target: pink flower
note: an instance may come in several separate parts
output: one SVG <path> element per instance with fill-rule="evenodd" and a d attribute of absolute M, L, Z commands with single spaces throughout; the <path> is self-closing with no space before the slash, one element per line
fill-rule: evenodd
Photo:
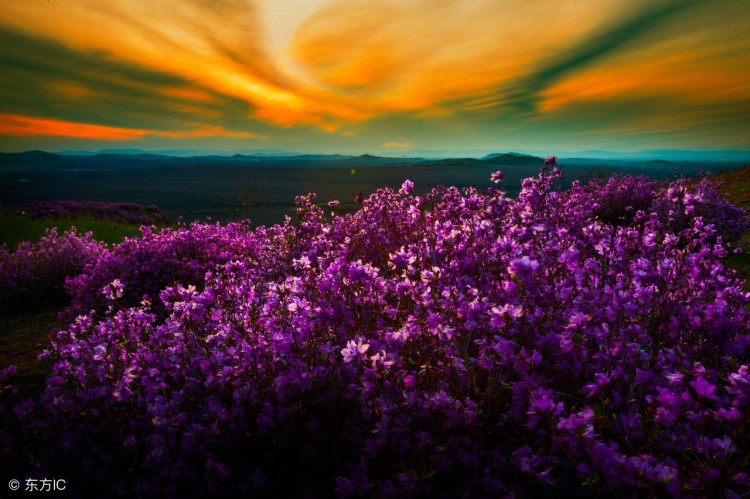
<path fill-rule="evenodd" d="M 363 343 L 363 341 L 360 337 L 357 341 L 351 340 L 347 342 L 347 346 L 340 351 L 346 363 L 349 363 L 354 360 L 365 354 L 370 347 L 370 345 L 366 343 Z"/>
<path fill-rule="evenodd" d="M 491 174 L 490 179 L 493 183 L 501 183 L 504 177 L 504 173 L 501 171 L 496 171 Z"/>
<path fill-rule="evenodd" d="M 108 300 L 114 300 L 123 296 L 124 286 L 119 279 L 116 279 L 106 286 L 102 288 L 102 292 Z"/>
<path fill-rule="evenodd" d="M 407 179 L 403 183 L 399 191 L 399 193 L 406 195 L 410 194 L 413 192 L 414 184 L 413 182 Z"/>

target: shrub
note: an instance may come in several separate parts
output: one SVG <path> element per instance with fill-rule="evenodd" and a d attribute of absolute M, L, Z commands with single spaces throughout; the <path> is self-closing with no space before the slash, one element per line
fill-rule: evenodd
<path fill-rule="evenodd" d="M 708 218 L 726 211 L 719 200 L 696 188 L 703 216 L 639 178 L 615 180 L 648 192 L 631 192 L 637 206 L 618 217 L 592 215 L 617 212 L 581 199 L 607 200 L 600 183 L 563 192 L 551 190 L 562 174 L 554 168 L 524 182 L 518 199 L 507 199 L 500 190 L 437 188 L 424 197 L 414 195 L 409 181 L 398 192 L 383 188 L 364 201 L 357 212 L 328 219 L 311 195 L 298 198 L 298 222 L 252 231 L 241 225 L 198 225 L 127 241 L 102 257 L 77 283 L 77 304 L 98 303 L 96 312 L 82 313 L 59 334 L 44 355 L 54 369 L 41 400 L 16 404 L 14 427 L 27 428 L 18 434 L 0 432 L 8 456 L 74 477 L 93 490 L 168 496 L 240 493 L 264 496 L 532 496 L 537 494 L 735 496 L 749 493 L 750 439 L 746 430 L 750 411 L 750 295 L 721 263 L 729 248 Z M 650 209 L 661 199 L 675 204 L 666 212 Z M 145 291 L 151 302 L 133 303 Z M 162 267 L 168 279 L 155 278 Z"/>
<path fill-rule="evenodd" d="M 124 286 L 124 291 L 117 304 L 121 307 L 137 306 L 143 300 L 156 300 L 163 289 L 183 282 L 202 286 L 206 272 L 217 269 L 220 265 L 237 258 L 254 259 L 264 265 L 275 265 L 275 258 L 267 243 L 264 250 L 259 250 L 256 242 L 263 234 L 275 232 L 262 230 L 255 235 L 248 223 L 232 223 L 225 226 L 194 223 L 189 227 L 182 225 L 175 229 L 169 228 L 159 229 L 143 226 L 141 237 L 127 238 L 120 244 L 101 252 L 96 260 L 85 272 L 68 280 L 66 286 L 72 302 L 63 315 L 71 319 L 90 310 L 104 311 L 109 304 L 101 290 L 117 278 Z"/>
<path fill-rule="evenodd" d="M 14 251 L 10 251 L 5 245 L 0 246 L 0 312 L 9 313 L 54 302 L 64 302 L 65 292 L 65 279 L 83 272 L 87 265 L 93 262 L 104 249 L 105 244 L 92 240 L 90 232 L 80 236 L 74 227 L 60 236 L 55 228 L 47 230 L 44 236 L 36 243 L 26 242 L 20 243 Z"/>
<path fill-rule="evenodd" d="M 157 207 L 153 205 L 146 207 L 133 203 L 112 203 L 92 201 L 46 201 L 25 204 L 21 211 L 34 220 L 45 220 L 74 219 L 80 217 L 89 217 L 93 219 L 131 225 L 165 225 L 168 221 L 166 215 Z"/>
<path fill-rule="evenodd" d="M 689 225 L 693 219 L 701 218 L 704 224 L 712 225 L 717 235 L 727 242 L 736 242 L 750 229 L 750 222 L 743 209 L 733 205 L 719 191 L 718 186 L 711 176 L 706 176 L 696 182 L 685 179 L 679 179 L 662 189 L 652 208 L 656 212 L 677 231 Z"/>

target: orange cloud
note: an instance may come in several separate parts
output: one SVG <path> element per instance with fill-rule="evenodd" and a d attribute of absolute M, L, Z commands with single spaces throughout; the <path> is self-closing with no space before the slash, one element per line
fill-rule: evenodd
<path fill-rule="evenodd" d="M 212 102 L 216 100 L 214 96 L 206 92 L 195 89 L 175 87 L 167 87 L 160 89 L 160 92 L 166 96 L 172 98 L 197 102 L 201 103 Z"/>
<path fill-rule="evenodd" d="M 175 138 L 181 139 L 184 138 L 196 138 L 219 137 L 234 138 L 257 139 L 265 139 L 264 136 L 244 131 L 228 131 L 219 126 L 207 126 L 196 130 L 171 132 L 161 131 L 150 131 L 146 134 L 160 137 Z"/>
<path fill-rule="evenodd" d="M 54 82 L 50 85 L 53 92 L 63 97 L 63 98 L 79 100 L 88 98 L 97 93 L 91 89 L 79 84 L 71 83 L 62 83 Z"/>
<path fill-rule="evenodd" d="M 412 146 L 414 144 L 411 142 L 403 142 L 389 141 L 391 142 L 387 142 L 382 146 L 385 148 L 397 148 L 406 149 Z"/>
<path fill-rule="evenodd" d="M 670 3 L 641 0 L 518 1 L 478 0 L 445 1 L 427 0 L 341 0 L 306 2 L 302 11 L 311 12 L 294 31 L 287 52 L 277 58 L 274 33 L 264 33 L 259 10 L 283 3 L 270 0 L 183 0 L 179 2 L 155 2 L 151 0 L 110 0 L 103 2 L 68 0 L 64 2 L 6 1 L 0 15 L 0 25 L 36 36 L 50 38 L 83 53 L 103 53 L 112 58 L 178 78 L 197 89 L 176 86 L 160 89 L 163 95 L 189 105 L 214 104 L 222 94 L 249 103 L 252 118 L 283 127 L 309 125 L 333 134 L 348 125 L 404 111 L 441 120 L 458 111 L 501 110 L 527 89 L 517 88 L 562 56 L 569 54 L 647 5 Z M 659 33 L 645 33 L 652 38 L 630 40 L 566 73 L 567 69 L 532 90 L 531 102 L 541 97 L 538 110 L 549 114 L 575 102 L 596 102 L 634 94 L 654 96 L 678 94 L 688 100 L 705 102 L 730 100 L 748 94 L 749 42 L 732 32 L 745 33 L 744 2 L 696 2 L 691 24 L 684 20 L 659 27 Z M 199 127 L 198 131 L 179 132 L 77 127 L 71 124 L 66 133 L 136 136 L 161 134 L 236 134 L 249 139 L 248 132 L 233 132 Z M 82 99 L 88 89 L 71 85 L 58 87 L 59 94 Z M 734 47 L 710 60 L 716 47 Z M 291 1 L 276 9 L 296 10 Z M 19 121 L 7 129 L 25 129 Z M 215 117 L 198 114 L 206 121 Z"/>
<path fill-rule="evenodd" d="M 666 96 L 670 99 L 696 103 L 716 103 L 737 101 L 740 96 L 750 95 L 750 66 L 737 66 L 733 52 L 750 49 L 750 43 L 737 41 L 705 47 L 705 37 L 688 33 L 680 37 L 614 57 L 607 62 L 576 73 L 544 90 L 538 107 L 543 114 L 560 110 L 573 103 L 604 101 L 637 97 L 653 97 Z"/>
<path fill-rule="evenodd" d="M 77 50 L 103 52 L 115 58 L 154 70 L 172 74 L 218 93 L 245 100 L 255 108 L 258 117 L 277 124 L 320 123 L 326 115 L 346 117 L 352 114 L 297 93 L 269 59 L 262 44 L 253 1 L 236 0 L 155 2 L 148 0 L 116 0 L 92 3 L 81 0 L 72 0 L 65 2 L 14 2 L 3 8 L 2 23 L 20 31 L 58 40 Z M 196 94 L 189 95 L 172 89 L 172 96 L 197 98 Z"/>
<path fill-rule="evenodd" d="M 20 137 L 43 136 L 65 137 L 69 138 L 103 140 L 135 140 L 149 133 L 145 130 L 131 129 L 70 122 L 59 120 L 33 117 L 11 114 L 0 114 L 0 134 Z"/>
<path fill-rule="evenodd" d="M 0 134 L 19 137 L 49 136 L 81 139 L 104 140 L 133 140 L 148 136 L 182 139 L 187 138 L 224 137 L 232 138 L 265 139 L 263 136 L 243 131 L 228 131 L 218 126 L 206 126 L 195 130 L 179 131 L 165 131 L 114 127 L 72 122 L 68 121 L 11 114 L 0 114 Z"/>
<path fill-rule="evenodd" d="M 252 105 L 252 117 L 281 126 L 314 125 L 326 130 L 397 111 L 427 111 L 441 103 L 490 89 L 527 71 L 535 61 L 559 47 L 561 40 L 573 40 L 597 25 L 626 0 L 593 0 L 573 7 L 563 2 L 517 2 L 501 5 L 495 0 L 468 0 L 460 2 L 436 2 L 432 0 L 388 1 L 351 0 L 328 3 L 304 22 L 293 38 L 294 67 L 279 67 L 269 54 L 255 0 L 156 2 L 149 0 L 111 0 L 104 2 L 69 0 L 65 2 L 11 2 L 3 6 L 2 24 L 24 32 L 55 39 L 77 50 L 101 52 L 130 63 L 168 73 L 217 93 L 241 99 Z M 173 89 L 166 91 L 173 97 L 197 101 L 206 97 Z M 536 26 L 555 25 L 555 30 L 533 29 L 521 19 L 533 19 Z"/>
<path fill-rule="evenodd" d="M 617 0 L 588 1 L 576 6 L 566 2 L 510 2 L 501 4 L 495 0 L 470 0 L 458 2 L 437 2 L 433 0 L 385 1 L 376 5 L 367 0 L 341 0 L 329 4 L 307 20 L 297 31 L 291 48 L 298 64 L 310 82 L 337 95 L 339 101 L 375 115 L 403 111 L 418 111 L 429 115 L 450 113 L 440 105 L 446 102 L 489 93 L 533 70 L 538 63 L 582 39 L 587 33 L 612 19 L 617 5 L 625 9 L 625 3 Z M 551 26 L 555 29 L 538 29 L 533 26 Z"/>

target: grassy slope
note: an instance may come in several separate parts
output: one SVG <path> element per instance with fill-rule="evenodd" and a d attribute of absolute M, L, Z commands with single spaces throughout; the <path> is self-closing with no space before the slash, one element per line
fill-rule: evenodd
<path fill-rule="evenodd" d="M 116 243 L 122 241 L 124 237 L 140 235 L 139 226 L 129 225 L 97 220 L 87 217 L 81 217 L 73 219 L 47 220 L 33 220 L 26 216 L 17 214 L 0 213 L 0 244 L 6 243 L 11 249 L 16 247 L 19 242 L 26 241 L 37 241 L 44 233 L 46 228 L 57 227 L 59 233 L 66 231 L 72 226 L 76 227 L 80 233 L 91 231 L 95 239 L 109 243 Z"/>
<path fill-rule="evenodd" d="M 730 201 L 736 205 L 746 210 L 750 210 L 750 165 L 741 169 L 732 171 L 719 173 L 714 176 L 724 184 L 722 191 L 728 194 Z"/>
<path fill-rule="evenodd" d="M 750 167 L 746 167 L 741 169 L 717 174 L 715 178 L 724 184 L 721 190 L 728 195 L 730 202 L 742 208 L 750 215 Z M 725 260 L 725 264 L 737 271 L 738 276 L 746 280 L 746 289 L 750 290 L 750 232 L 743 237 L 743 239 L 737 244 L 746 251 L 736 255 L 729 255 Z"/>

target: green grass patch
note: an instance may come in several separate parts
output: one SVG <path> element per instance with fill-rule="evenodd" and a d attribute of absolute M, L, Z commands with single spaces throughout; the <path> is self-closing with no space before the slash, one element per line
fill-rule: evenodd
<path fill-rule="evenodd" d="M 75 226 L 79 233 L 92 232 L 94 239 L 108 243 L 119 243 L 126 237 L 140 236 L 139 226 L 123 224 L 113 222 L 98 220 L 88 217 L 80 217 L 73 219 L 43 220 L 33 220 L 23 214 L 0 213 L 0 244 L 6 243 L 13 250 L 21 241 L 29 241 L 36 242 L 45 232 L 46 228 L 57 227 L 59 234 Z"/>
<path fill-rule="evenodd" d="M 730 255 L 726 257 L 725 262 L 726 266 L 736 271 L 738 277 L 746 280 L 746 289 L 750 290 L 750 253 L 743 253 L 736 255 Z M 744 246 L 744 248 L 749 248 L 745 251 L 750 251 L 749 246 Z"/>

